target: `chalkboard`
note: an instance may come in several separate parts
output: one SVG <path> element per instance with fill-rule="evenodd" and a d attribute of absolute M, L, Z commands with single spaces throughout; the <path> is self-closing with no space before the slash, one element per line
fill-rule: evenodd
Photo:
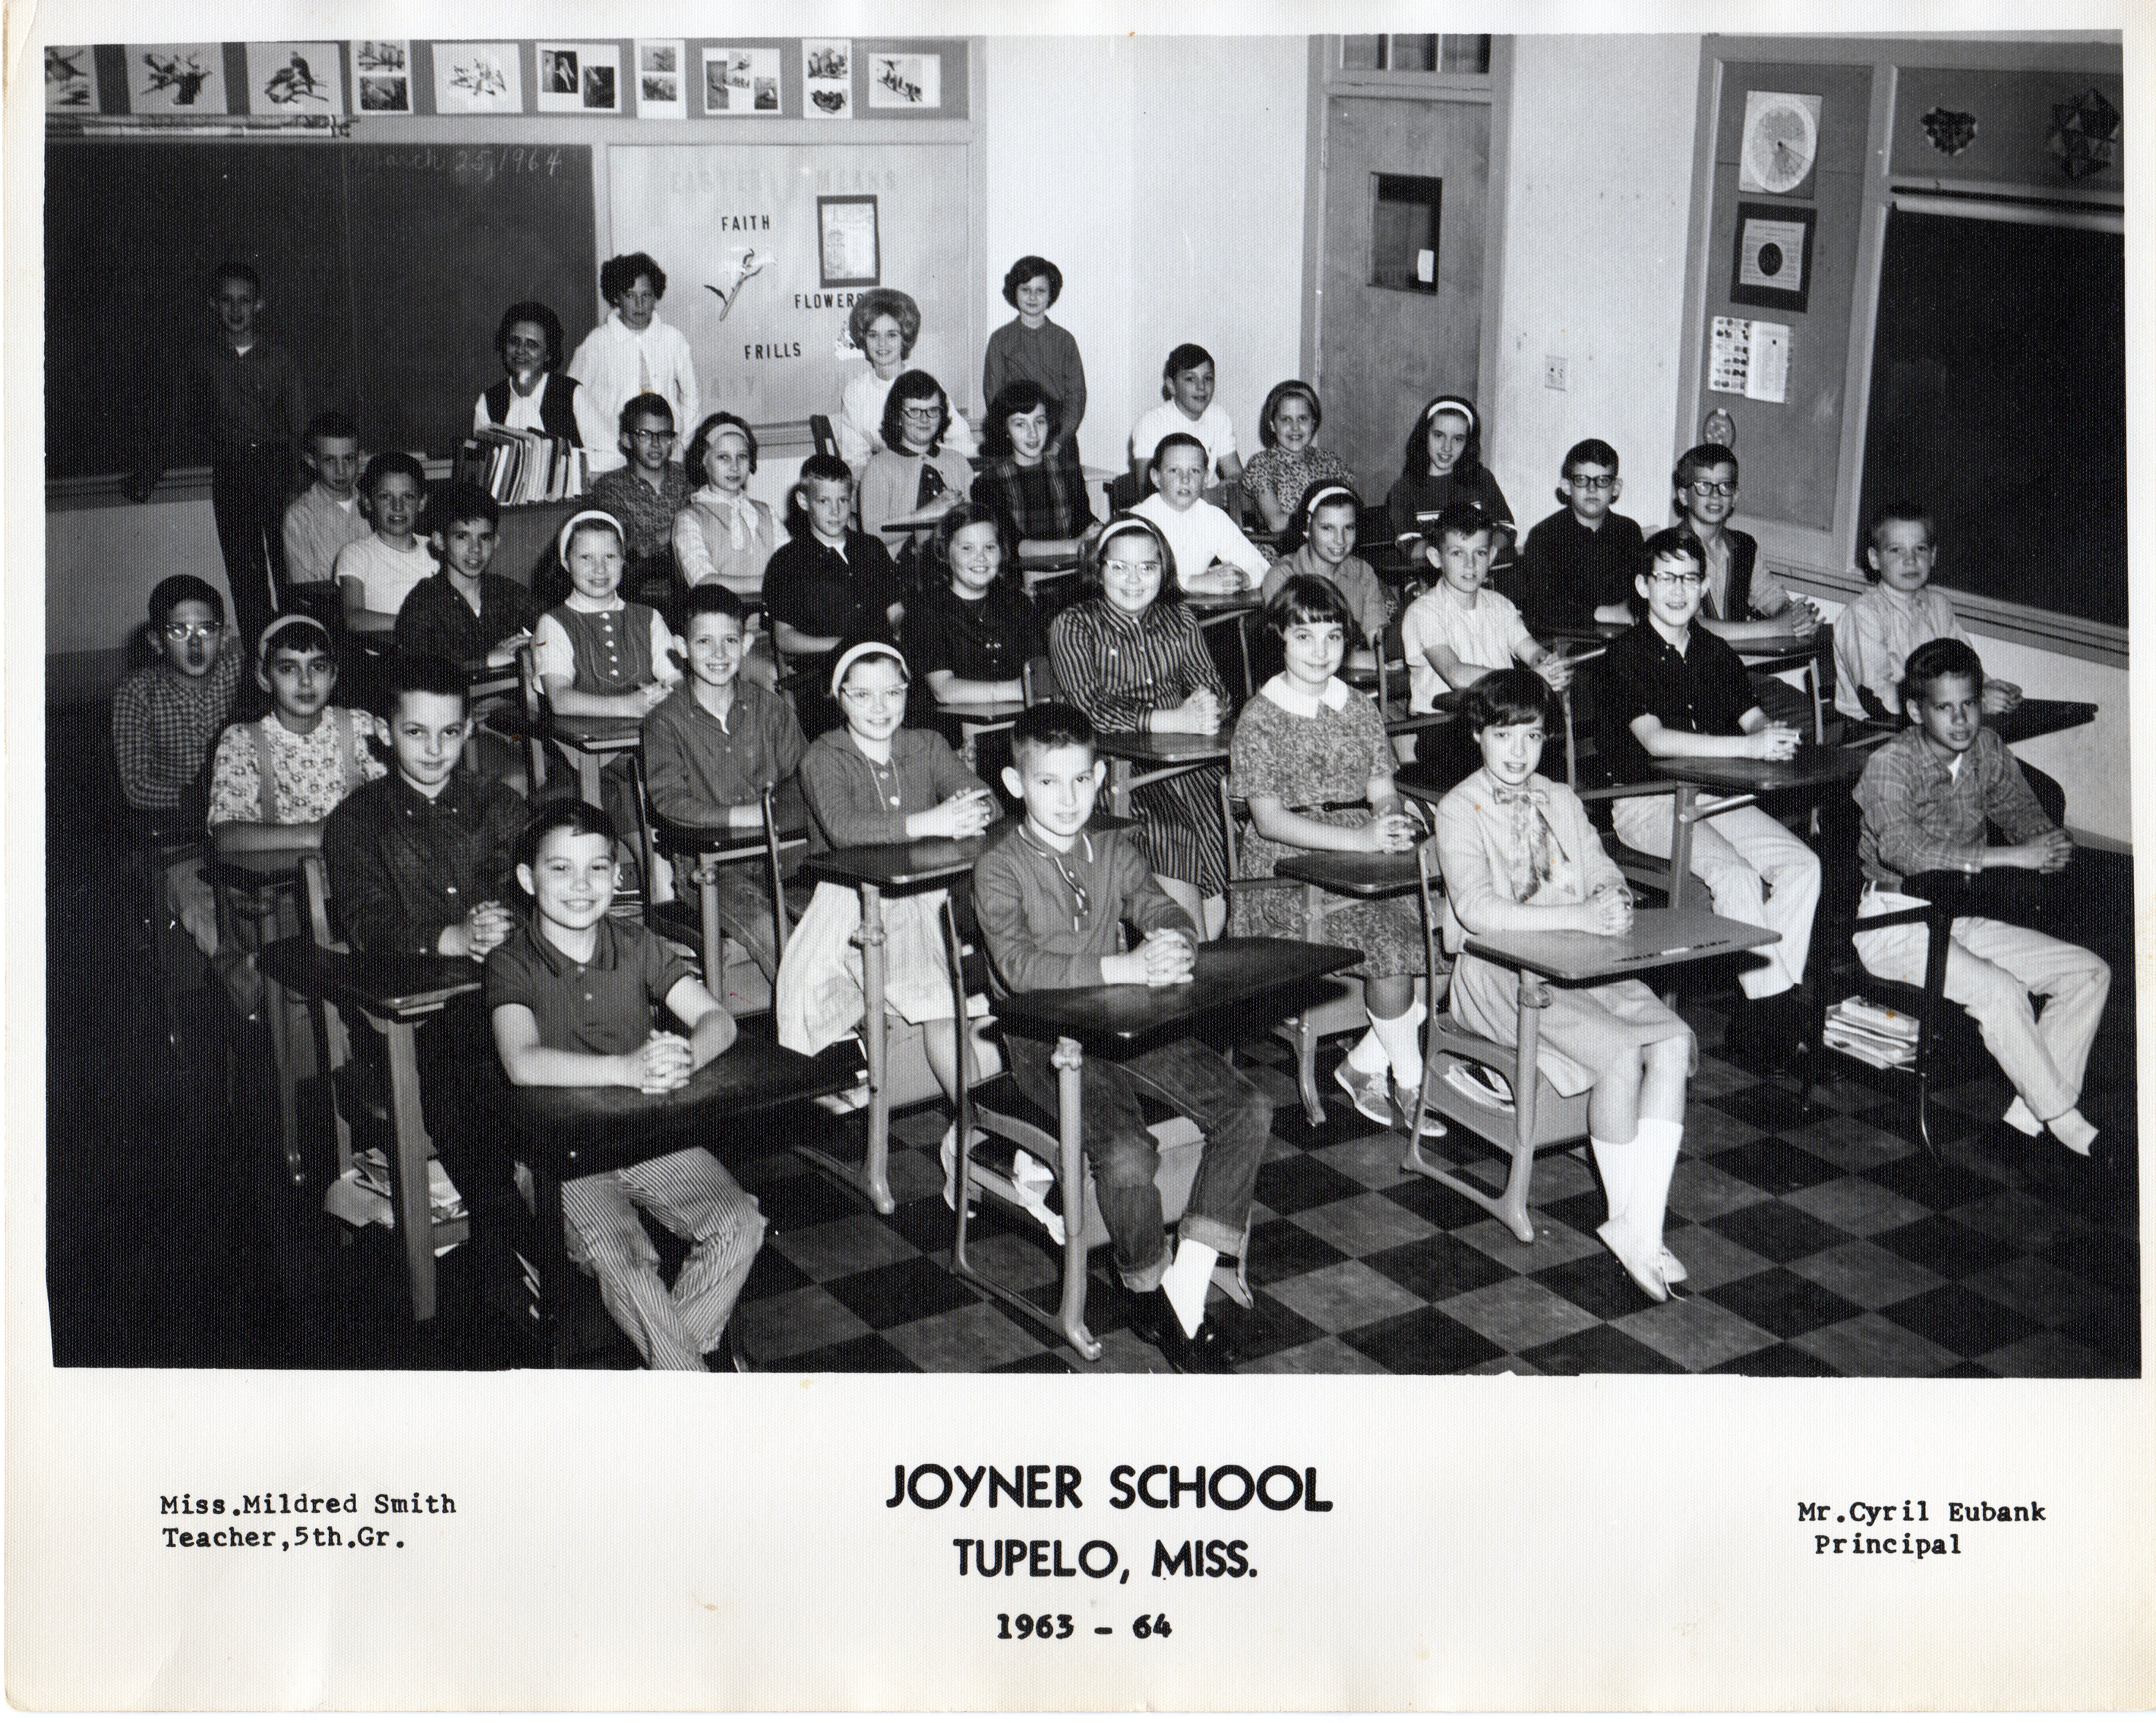
<path fill-rule="evenodd" d="M 419 146 L 54 140 L 48 144 L 46 213 L 46 436 L 49 477 L 75 477 L 126 471 L 152 434 L 177 350 L 216 331 L 208 302 L 210 270 L 228 257 L 250 262 L 264 278 L 263 329 L 295 354 L 309 412 L 332 407 L 352 414 L 367 449 L 404 448 L 447 457 L 469 426 L 474 396 L 501 374 L 492 341 L 502 309 L 519 298 L 542 299 L 563 319 L 568 353 L 596 320 L 596 244 L 590 146 Z M 184 445 L 175 454 L 182 464 L 204 458 Z"/>
<path fill-rule="evenodd" d="M 1891 210 L 1880 275 L 1860 520 L 1896 500 L 1917 500 L 1934 510 L 1940 537 L 1935 579 L 1943 586 L 2123 628 L 2127 622 L 2124 282 L 2122 235 L 2091 229 Z"/>

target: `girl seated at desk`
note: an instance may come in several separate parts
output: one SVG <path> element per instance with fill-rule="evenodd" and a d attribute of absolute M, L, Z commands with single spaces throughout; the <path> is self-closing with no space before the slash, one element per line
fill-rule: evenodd
<path fill-rule="evenodd" d="M 1230 791 L 1250 804 L 1250 828 L 1239 857 L 1245 878 L 1270 878 L 1281 859 L 1313 850 L 1358 854 L 1406 854 L 1419 834 L 1394 785 L 1392 748 L 1375 705 L 1337 677 L 1356 623 L 1339 588 L 1319 577 L 1296 574 L 1266 603 L 1265 627 L 1281 644 L 1285 666 L 1245 707 L 1232 743 Z M 1335 1073 L 1363 1116 L 1390 1127 L 1394 1102 L 1411 1118 L 1424 1069 L 1416 1031 L 1424 1015 L 1414 999 L 1414 979 L 1425 966 L 1420 916 L 1408 899 L 1364 902 L 1327 895 L 1323 940 L 1358 948 L 1369 1030 Z M 1301 893 L 1298 890 L 1239 891 L 1234 900 L 1229 931 L 1236 936 L 1306 937 Z"/>
<path fill-rule="evenodd" d="M 993 509 L 969 500 L 955 507 L 940 520 L 931 541 L 923 594 L 907 613 L 905 636 L 908 656 L 939 704 L 1024 700 L 1024 664 L 1048 651 L 1042 623 L 1007 557 L 1003 525 Z"/>
<path fill-rule="evenodd" d="M 1464 1028 L 1502 1044 L 1517 1045 L 1519 973 L 1461 950 L 1469 935 L 1570 931 L 1616 936 L 1632 926 L 1630 895 L 1571 790 L 1537 773 L 1548 726 L 1550 690 L 1532 669 L 1501 669 L 1473 685 L 1462 701 L 1461 725 L 1475 736 L 1483 763 L 1442 799 L 1436 813 L 1436 840 L 1445 887 L 1445 945 L 1458 956 L 1450 987 L 1451 1013 Z M 1663 1243 L 1664 1209 L 1682 1134 L 1686 1082 L 1697 1061 L 1691 1029 L 1640 980 L 1624 978 L 1588 987 L 1552 987 L 1540 1015 L 1539 1074 L 1562 1095 L 1590 1090 L 1589 1137 L 1607 1198 L 1609 1216 L 1597 1231 L 1630 1276 L 1652 1300 L 1664 1301 L 1686 1277 L 1685 1268 Z"/>
<path fill-rule="evenodd" d="M 1101 735 L 1215 735 L 1226 725 L 1230 705 L 1227 690 L 1178 582 L 1176 559 L 1167 539 L 1152 520 L 1126 513 L 1114 517 L 1085 554 L 1084 572 L 1091 597 L 1060 613 L 1049 625 L 1050 653 L 1065 696 L 1087 715 Z M 1129 797 L 1142 850 L 1163 887 L 1211 937 L 1224 920 L 1225 849 L 1217 800 L 1219 767 L 1206 766 L 1141 786 Z"/>

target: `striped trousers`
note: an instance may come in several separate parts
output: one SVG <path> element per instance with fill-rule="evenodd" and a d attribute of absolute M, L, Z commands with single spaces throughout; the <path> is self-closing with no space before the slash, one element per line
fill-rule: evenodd
<path fill-rule="evenodd" d="M 568 1259 L 597 1277 L 605 1307 L 651 1369 L 703 1370 L 703 1355 L 716 1347 L 762 1238 L 766 1225 L 756 1203 L 706 1150 L 691 1147 L 617 1171 L 568 1181 L 561 1192 Z M 641 1208 L 691 1247 L 670 1290 L 660 1276 L 658 1254 L 638 1217 Z"/>

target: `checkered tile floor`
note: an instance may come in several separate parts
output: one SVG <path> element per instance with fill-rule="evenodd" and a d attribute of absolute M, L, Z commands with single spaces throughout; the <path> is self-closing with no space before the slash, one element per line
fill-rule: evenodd
<path fill-rule="evenodd" d="M 1255 1308 L 1213 1302 L 1248 1372 L 1521 1373 L 1715 1372 L 1753 1375 L 2107 1377 L 2138 1374 L 2138 1264 L 2131 1176 L 2096 1169 L 2048 1142 L 2009 1139 L 1994 1121 L 2011 1095 L 1995 1075 L 1947 1093 L 1937 1111 L 1943 1165 L 1906 1138 L 1906 1104 L 1845 1075 L 1815 1090 L 1808 1118 L 1794 1085 L 1707 1056 L 1691 1086 L 1686 1142 L 1670 1196 L 1667 1241 L 1689 1269 L 1692 1298 L 1656 1305 L 1638 1291 L 1594 1235 L 1604 1204 L 1587 1161 L 1560 1151 L 1537 1160 L 1532 1246 L 1458 1194 L 1398 1167 L 1404 1138 L 1373 1129 L 1327 1086 L 1327 1123 L 1307 1126 L 1282 1048 L 1253 1044 L 1244 1061 L 1276 1096 L 1275 1142 L 1259 1179 L 1250 1266 Z M 737 1315 L 744 1346 L 762 1368 L 813 1371 L 1161 1371 L 1160 1355 L 1131 1333 L 1107 1250 L 1095 1253 L 1087 1319 L 1104 1354 L 1089 1364 L 1064 1341 L 1053 1320 L 1060 1257 L 1028 1219 L 984 1203 L 974 1233 L 981 1260 L 1005 1283 L 1029 1290 L 1046 1314 L 1031 1322 L 948 1273 L 952 1228 L 936 1153 L 945 1117 L 927 1109 L 895 1121 L 891 1177 L 897 1211 L 885 1218 L 783 1152 L 741 1167 L 773 1228 Z M 1440 1146 L 1494 1190 L 1509 1163 L 1455 1128 Z M 1687 1011 L 1708 1047 L 1718 1044 L 1719 1019 L 1701 1008 Z"/>

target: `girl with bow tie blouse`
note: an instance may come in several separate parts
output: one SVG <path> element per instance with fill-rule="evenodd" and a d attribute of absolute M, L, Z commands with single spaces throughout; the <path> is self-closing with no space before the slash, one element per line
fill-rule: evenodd
<path fill-rule="evenodd" d="M 1462 1026 L 1502 1044 L 1517 1044 L 1519 974 L 1461 950 L 1469 934 L 1564 931 L 1618 936 L 1631 926 L 1630 900 L 1619 870 L 1605 854 L 1576 794 L 1537 773 L 1548 724 L 1548 687 L 1534 671 L 1517 668 L 1497 672 L 1470 688 L 1461 707 L 1461 726 L 1474 736 L 1484 763 L 1445 796 L 1436 810 L 1435 833 L 1445 890 L 1444 942 L 1458 956 L 1451 985 L 1451 1012 Z M 1662 1242 L 1664 1209 L 1681 1136 L 1686 1082 L 1697 1059 L 1691 1029 L 1640 981 L 1623 978 L 1590 987 L 1553 987 L 1540 1018 L 1539 1074 L 1563 1095 L 1589 1090 L 1589 1137 L 1609 1203 L 1609 1219 L 1597 1230 L 1637 1285 L 1661 1302 L 1686 1278 L 1684 1267 Z"/>
<path fill-rule="evenodd" d="M 760 603 L 765 566 L 785 537 L 768 506 L 747 494 L 747 479 L 757 470 L 757 444 L 747 423 L 732 413 L 721 412 L 707 416 L 697 428 L 685 462 L 690 477 L 702 482 L 675 520 L 671 541 L 684 583 L 692 587 L 715 579 L 754 607 Z"/>

